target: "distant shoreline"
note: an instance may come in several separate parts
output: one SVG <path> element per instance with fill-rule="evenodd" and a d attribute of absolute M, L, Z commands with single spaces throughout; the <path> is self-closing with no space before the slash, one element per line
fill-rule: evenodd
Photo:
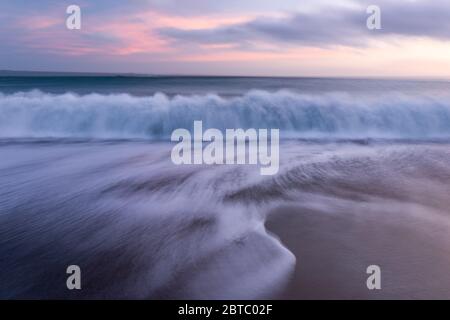
<path fill-rule="evenodd" d="M 394 81 L 398 80 L 407 81 L 450 81 L 450 78 L 428 77 L 396 77 L 374 76 L 294 76 L 274 76 L 238 75 L 220 75 L 184 74 L 157 74 L 135 73 L 84 72 L 75 72 L 53 71 L 34 71 L 12 70 L 0 70 L 0 77 L 117 77 L 140 78 L 173 78 L 177 77 L 182 78 L 256 78 L 279 79 L 321 79 L 364 80 L 381 80 Z"/>

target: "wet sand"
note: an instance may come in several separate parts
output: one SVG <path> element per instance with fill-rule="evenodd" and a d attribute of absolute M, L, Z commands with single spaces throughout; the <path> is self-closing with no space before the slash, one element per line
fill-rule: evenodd
<path fill-rule="evenodd" d="M 266 224 L 267 229 L 275 235 L 296 256 L 296 266 L 289 285 L 285 291 L 279 298 L 288 299 L 450 299 L 450 243 L 448 233 L 448 224 L 435 221 L 426 221 L 413 213 L 390 210 L 381 213 L 365 207 L 362 203 L 360 213 L 355 209 L 349 211 L 338 209 L 332 215 L 298 206 L 282 207 L 272 212 Z M 366 284 L 367 277 L 366 267 L 374 264 L 381 267 L 381 290 L 368 290 Z"/>

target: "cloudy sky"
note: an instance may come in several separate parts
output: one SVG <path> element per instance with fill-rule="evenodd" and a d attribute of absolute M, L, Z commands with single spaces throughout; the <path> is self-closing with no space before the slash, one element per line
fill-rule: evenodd
<path fill-rule="evenodd" d="M 191 0 L 69 0 L 1 0 L 0 5 L 0 69 L 50 71 L 127 72 L 161 74 L 202 74 L 292 76 L 383 76 L 450 77 L 450 1 L 446 0 Z M 67 5 L 80 5 L 82 13 L 82 30 L 68 30 L 65 25 Z M 367 7 L 373 4 L 381 8 L 382 30 L 370 30 L 366 27 Z"/>

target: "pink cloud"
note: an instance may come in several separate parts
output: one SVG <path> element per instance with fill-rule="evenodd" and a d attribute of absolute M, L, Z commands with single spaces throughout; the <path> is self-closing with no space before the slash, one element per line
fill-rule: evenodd
<path fill-rule="evenodd" d="M 30 30 L 35 30 L 48 29 L 54 27 L 58 25 L 65 25 L 65 21 L 63 18 L 48 16 L 43 16 L 39 15 L 41 16 L 27 16 L 19 19 L 17 23 L 17 27 L 24 28 Z"/>

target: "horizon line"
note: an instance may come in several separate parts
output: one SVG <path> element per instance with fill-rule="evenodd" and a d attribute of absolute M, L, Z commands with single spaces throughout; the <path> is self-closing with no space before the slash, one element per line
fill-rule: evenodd
<path fill-rule="evenodd" d="M 137 78 L 154 77 L 191 77 L 232 78 L 275 78 L 298 79 L 352 79 L 383 80 L 412 80 L 445 81 L 450 81 L 450 77 L 428 76 L 378 76 L 374 75 L 360 76 L 355 76 L 335 75 L 331 76 L 319 75 L 300 75 L 296 76 L 290 75 L 255 75 L 213 74 L 193 74 L 157 73 L 153 74 L 149 73 L 123 72 L 104 72 L 82 71 L 76 71 L 26 70 L 22 70 L 0 69 L 0 76 L 6 77 L 49 76 L 59 76 L 63 77 L 78 76 L 93 77 L 97 76 L 114 77 L 133 77 Z"/>

